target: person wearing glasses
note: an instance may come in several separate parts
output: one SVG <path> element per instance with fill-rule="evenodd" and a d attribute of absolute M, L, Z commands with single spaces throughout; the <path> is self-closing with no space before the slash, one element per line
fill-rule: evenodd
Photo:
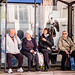
<path fill-rule="evenodd" d="M 68 34 L 66 30 L 65 29 L 62 33 L 62 37 L 59 38 L 58 45 L 58 49 L 61 51 L 59 52 L 62 56 L 61 66 L 61 70 L 65 70 L 65 64 L 67 57 L 68 59 L 68 54 L 70 54 L 72 58 L 73 56 L 75 61 L 75 45 L 71 39 L 72 38 L 68 37 Z"/>

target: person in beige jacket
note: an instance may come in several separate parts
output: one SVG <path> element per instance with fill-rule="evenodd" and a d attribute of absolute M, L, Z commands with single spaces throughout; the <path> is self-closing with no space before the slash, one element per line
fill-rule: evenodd
<path fill-rule="evenodd" d="M 71 39 L 71 38 L 68 37 L 68 35 L 67 31 L 63 31 L 62 33 L 62 37 L 59 38 L 58 45 L 58 49 L 61 51 L 58 53 L 62 54 L 61 69 L 61 70 L 65 70 L 65 66 L 66 58 L 68 58 L 68 54 L 70 54 L 72 58 L 73 56 L 75 60 L 75 45 Z"/>

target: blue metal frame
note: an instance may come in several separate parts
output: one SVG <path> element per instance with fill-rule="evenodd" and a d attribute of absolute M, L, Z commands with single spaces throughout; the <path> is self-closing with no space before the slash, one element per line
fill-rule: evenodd
<path fill-rule="evenodd" d="M 39 39 L 40 37 L 40 31 L 41 27 L 40 29 L 40 25 L 41 17 L 40 19 L 41 13 L 40 14 L 41 10 L 41 4 L 39 4 Z"/>
<path fill-rule="evenodd" d="M 35 3 L 35 0 L 7 0 L 8 3 Z M 42 3 L 42 0 L 36 0 L 36 3 Z"/>

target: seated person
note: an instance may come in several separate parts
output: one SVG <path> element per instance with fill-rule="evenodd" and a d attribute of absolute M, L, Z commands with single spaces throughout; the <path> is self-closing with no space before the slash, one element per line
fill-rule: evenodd
<path fill-rule="evenodd" d="M 49 62 L 49 56 L 48 56 L 51 52 L 51 48 L 54 44 L 52 36 L 49 34 L 49 28 L 45 28 L 43 33 L 39 40 L 39 51 L 43 53 L 44 57 L 45 70 L 46 72 L 49 67 L 50 67 Z"/>
<path fill-rule="evenodd" d="M 67 31 L 63 31 L 62 33 L 62 37 L 59 38 L 58 45 L 58 49 L 60 50 L 60 54 L 62 54 L 61 69 L 61 70 L 65 70 L 65 66 L 66 58 L 68 58 L 68 54 L 70 54 L 72 58 L 73 56 L 75 60 L 75 46 L 73 42 L 68 36 L 68 35 Z"/>
<path fill-rule="evenodd" d="M 28 59 L 28 71 L 31 71 L 31 63 L 33 59 L 34 56 L 35 59 L 36 71 L 39 71 L 39 66 L 38 59 L 37 50 L 38 50 L 36 42 L 34 38 L 32 38 L 32 31 L 31 30 L 27 30 L 26 32 L 26 36 L 22 41 L 22 48 L 21 53 L 27 57 Z"/>
<path fill-rule="evenodd" d="M 9 67 L 8 73 L 12 73 L 13 72 L 12 69 L 12 59 L 14 55 L 18 60 L 18 67 L 17 71 L 22 72 L 23 72 L 22 66 L 23 60 L 23 55 L 21 54 L 19 49 L 18 48 L 18 44 L 21 44 L 21 42 L 17 35 L 15 31 L 15 29 L 11 29 L 9 34 L 7 34 L 7 37 L 6 42 L 7 42 L 6 46 L 7 50 L 6 48 L 7 57 L 8 61 L 7 59 L 8 63 L 8 69 Z M 4 43 L 5 43 L 5 39 L 4 38 Z M 5 44 L 4 44 L 4 45 L 5 45 Z"/>

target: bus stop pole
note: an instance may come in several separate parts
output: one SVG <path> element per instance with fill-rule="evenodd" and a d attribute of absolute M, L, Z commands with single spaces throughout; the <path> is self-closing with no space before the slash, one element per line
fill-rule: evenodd
<path fill-rule="evenodd" d="M 4 68 L 4 72 L 6 72 L 6 42 L 7 36 L 6 38 L 7 28 L 7 0 L 6 0 L 5 9 L 5 63 Z"/>
<path fill-rule="evenodd" d="M 36 0 L 35 1 L 35 10 L 34 14 L 35 12 L 34 17 L 34 37 L 36 40 Z"/>

